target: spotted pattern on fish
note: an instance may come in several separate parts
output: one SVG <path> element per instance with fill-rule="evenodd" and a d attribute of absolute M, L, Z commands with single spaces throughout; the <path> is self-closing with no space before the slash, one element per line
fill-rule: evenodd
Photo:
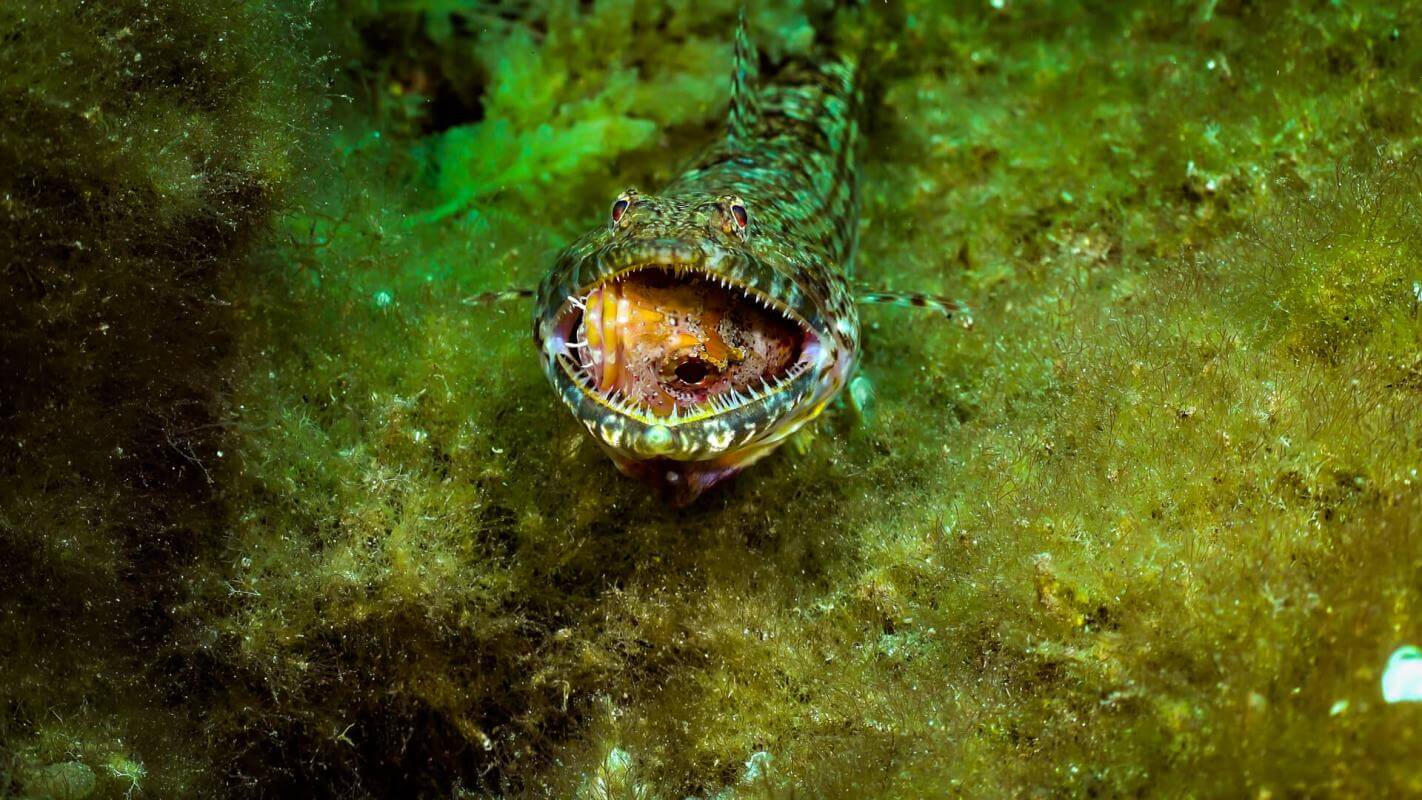
<path fill-rule="evenodd" d="M 677 179 L 653 194 L 628 189 L 614 206 L 611 222 L 588 232 L 559 253 L 538 292 L 533 331 L 545 372 L 564 402 L 626 472 L 665 468 L 668 481 L 681 481 L 680 498 L 694 497 L 706 486 L 760 458 L 819 413 L 844 386 L 860 355 L 859 313 L 848 280 L 856 253 L 864 102 L 857 59 L 836 57 L 786 63 L 768 85 L 756 86 L 755 57 L 748 46 L 743 23 L 738 33 L 728 134 L 701 153 Z M 602 281 L 649 264 L 674 265 L 743 291 L 746 296 L 799 320 L 815 334 L 814 362 L 769 393 L 687 419 L 656 420 L 616 407 L 576 380 L 568 334 L 559 328 L 560 314 Z M 745 227 L 731 216 L 739 208 Z"/>

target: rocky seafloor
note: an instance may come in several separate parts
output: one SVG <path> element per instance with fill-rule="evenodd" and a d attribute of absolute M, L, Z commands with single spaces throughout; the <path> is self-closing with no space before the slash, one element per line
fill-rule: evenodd
<path fill-rule="evenodd" d="M 527 306 L 467 304 L 478 292 L 536 284 L 557 248 L 600 219 L 623 186 L 655 187 L 723 129 L 738 2 L 709 2 L 9 0 L 0 9 L 0 797 L 933 798 L 1422 796 L 1422 703 L 1386 702 L 1379 686 L 1391 653 L 1422 640 L 1422 6 L 1414 2 L 890 2 L 837 10 L 830 2 L 749 3 L 750 30 L 768 66 L 844 41 L 877 40 L 881 97 L 867 150 L 858 278 L 869 287 L 949 293 L 974 306 L 972 330 L 906 309 L 866 308 L 864 370 L 875 390 L 867 418 L 833 409 L 816 429 L 686 510 L 671 510 L 617 472 L 549 392 L 529 342 Z"/>

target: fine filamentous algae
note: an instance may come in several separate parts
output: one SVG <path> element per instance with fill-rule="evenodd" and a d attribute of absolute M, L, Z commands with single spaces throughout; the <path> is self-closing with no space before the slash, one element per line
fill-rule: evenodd
<path fill-rule="evenodd" d="M 1422 26 L 1418 2 L 1088 2 L 477 0 L 12 0 L 0 4 L 0 757 L 0 798 L 515 798 L 1422 797 L 1422 205 Z"/>

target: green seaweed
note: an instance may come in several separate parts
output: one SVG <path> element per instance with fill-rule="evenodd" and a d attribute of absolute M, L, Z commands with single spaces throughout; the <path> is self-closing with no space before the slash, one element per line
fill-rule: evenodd
<path fill-rule="evenodd" d="M 601 218 L 624 185 L 654 186 L 721 131 L 737 2 L 458 2 L 12 4 L 0 10 L 0 244 L 10 320 L 0 332 L 0 556 L 0 796 L 364 796 L 728 798 L 989 796 L 1404 796 L 1420 793 L 1418 704 L 1384 702 L 1378 686 L 1391 653 L 1422 638 L 1422 561 L 1419 142 L 1417 3 L 999 3 L 968 7 L 917 0 L 863 13 L 819 3 L 753 4 L 750 23 L 768 64 L 822 46 L 855 46 L 900 24 L 876 71 L 882 104 L 869 137 L 858 281 L 963 296 L 975 309 L 973 330 L 896 309 L 866 307 L 864 369 L 875 395 L 870 418 L 845 410 L 688 510 L 671 511 L 617 472 L 549 394 L 528 341 L 524 306 L 465 304 L 475 293 L 536 283 L 552 251 Z"/>

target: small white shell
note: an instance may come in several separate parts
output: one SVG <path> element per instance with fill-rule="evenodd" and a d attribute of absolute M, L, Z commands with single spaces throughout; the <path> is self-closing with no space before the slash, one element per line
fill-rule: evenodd
<path fill-rule="evenodd" d="M 1388 660 L 1381 682 L 1383 697 L 1387 703 L 1406 702 L 1422 702 L 1422 650 L 1415 646 L 1407 645 L 1397 649 Z"/>

